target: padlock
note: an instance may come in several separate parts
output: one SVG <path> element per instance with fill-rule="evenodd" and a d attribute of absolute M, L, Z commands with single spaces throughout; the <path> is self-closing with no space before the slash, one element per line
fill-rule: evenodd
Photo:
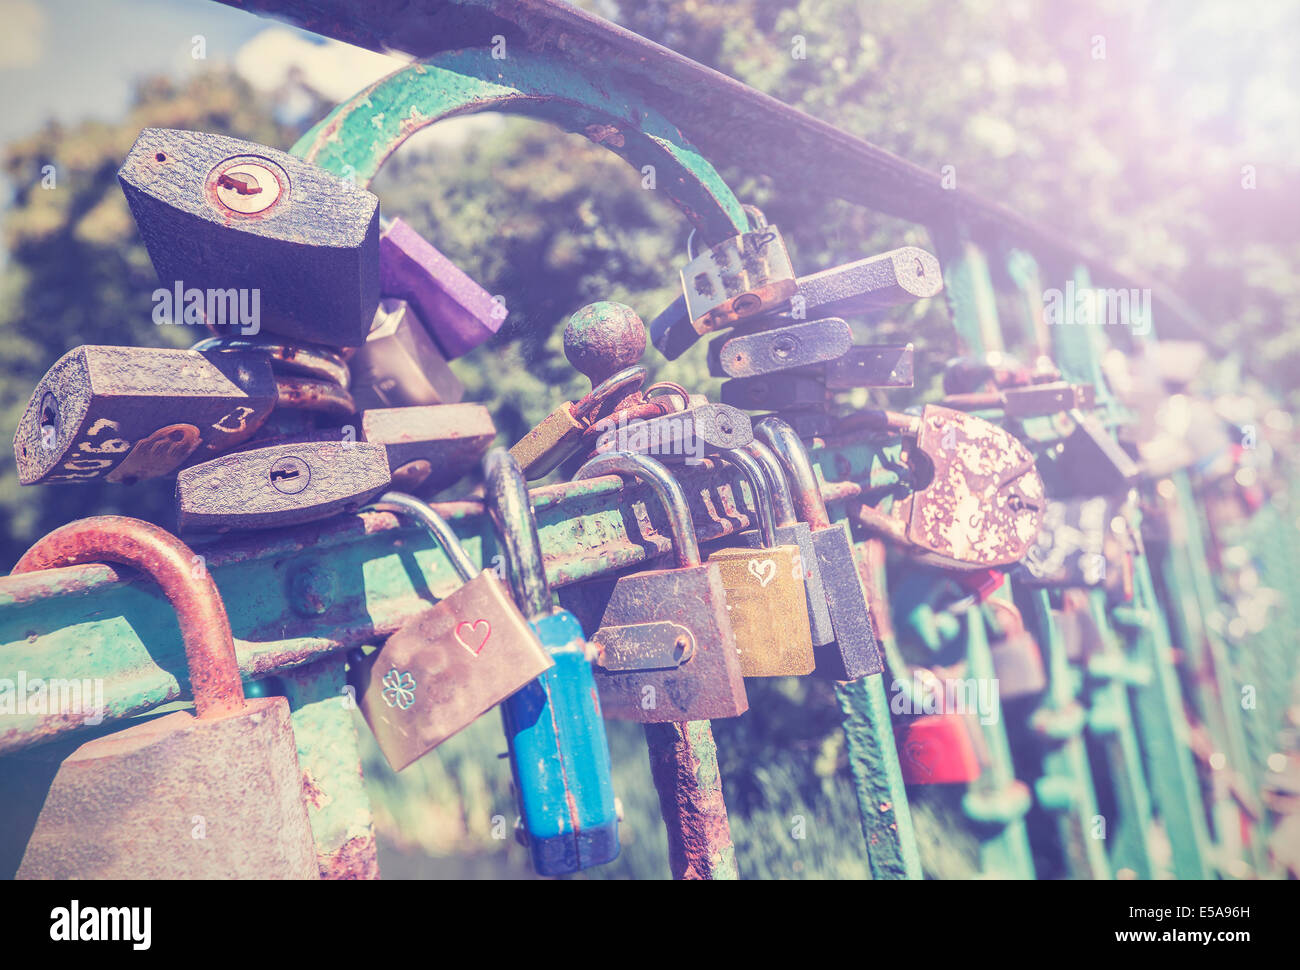
<path fill-rule="evenodd" d="M 931 254 L 915 247 L 903 248 L 797 279 L 789 301 L 791 311 L 805 317 L 843 317 L 873 312 L 936 295 L 943 286 L 938 260 Z M 686 297 L 681 296 L 649 324 L 652 343 L 668 360 L 675 360 L 702 335 L 692 325 Z M 771 308 L 784 311 L 784 305 Z"/>
<path fill-rule="evenodd" d="M 334 347 L 358 347 L 365 341 L 379 297 L 379 206 L 377 196 L 310 163 L 269 147 L 221 135 L 146 127 L 140 134 L 117 175 L 165 293 L 175 291 L 175 303 L 203 301 L 209 325 L 219 325 L 235 299 L 249 301 L 253 320 L 239 319 L 242 334 L 264 331 Z"/>
<path fill-rule="evenodd" d="M 193 551 L 157 526 L 127 517 L 101 516 L 71 523 L 52 532 L 26 552 L 14 568 L 14 574 L 98 562 L 122 563 L 153 577 L 178 613 L 196 710 L 137 718 L 131 726 L 82 743 L 64 757 L 67 745 L 54 743 L 19 753 L 6 761 L 6 796 L 2 812 L 17 815 L 0 821 L 6 839 L 22 840 L 19 825 L 32 827 L 16 877 L 51 879 L 316 879 L 319 873 L 288 704 L 284 697 L 245 698 L 228 617 L 211 573 L 192 569 Z M 32 779 L 27 769 L 41 776 L 38 786 L 22 784 Z"/>
<path fill-rule="evenodd" d="M 718 565 L 702 563 L 685 494 L 665 465 L 643 455 L 614 452 L 592 458 L 578 471 L 575 481 L 615 474 L 634 478 L 646 484 L 667 511 L 677 568 L 651 570 L 561 589 L 559 601 L 579 618 L 591 644 L 597 648 L 596 679 L 605 716 L 645 723 L 685 722 L 738 716 L 748 708 L 735 635 L 728 618 L 725 592 Z"/>
<path fill-rule="evenodd" d="M 704 403 L 655 417 L 642 419 L 626 419 L 626 412 L 616 415 L 608 427 L 595 442 L 596 453 L 628 452 L 649 455 L 666 462 L 693 462 L 748 445 L 753 439 L 752 426 L 749 417 L 738 409 L 728 405 Z"/>
<path fill-rule="evenodd" d="M 808 524 L 835 637 L 834 641 L 814 648 L 817 675 L 837 680 L 850 681 L 882 672 L 884 666 L 870 615 L 866 593 L 852 550 L 852 539 L 846 522 L 831 523 L 806 448 L 789 424 L 774 416 L 767 416 L 755 423 L 755 433 L 774 453 L 790 486 L 799 516 Z"/>
<path fill-rule="evenodd" d="M 496 430 L 489 410 L 481 404 L 454 404 L 363 410 L 359 416 L 361 441 L 385 446 L 394 489 L 410 493 L 429 494 L 449 487 L 478 465 L 495 439 Z"/>
<path fill-rule="evenodd" d="M 179 472 L 174 497 L 179 530 L 275 528 L 318 520 L 332 515 L 355 511 L 390 484 L 390 473 L 385 447 L 379 444 L 345 441 L 309 441 L 272 445 L 221 456 Z"/>
<path fill-rule="evenodd" d="M 708 359 L 710 375 L 720 377 L 747 378 L 787 371 L 834 360 L 849 352 L 852 345 L 852 330 L 844 320 L 832 317 L 804 322 L 789 322 L 783 325 L 736 335 L 728 335 L 717 338 L 710 342 Z"/>
<path fill-rule="evenodd" d="M 695 232 L 687 242 L 688 263 L 680 272 L 689 320 L 697 334 L 702 335 L 734 324 L 742 319 L 775 309 L 796 294 L 795 276 L 784 241 L 776 226 L 769 226 L 760 211 L 751 206 L 745 209 L 750 216 L 751 230 L 725 239 L 696 256 L 691 245 Z"/>
<path fill-rule="evenodd" d="M 746 677 L 802 676 L 812 672 L 815 665 L 801 552 L 798 544 L 778 544 L 770 494 L 764 484 L 764 470 L 757 460 L 744 450 L 732 450 L 721 457 L 741 470 L 753 493 L 757 528 L 741 534 L 753 537 L 742 547 L 719 547 L 709 552 L 705 562 L 718 564 L 726 592 L 727 608 L 739 650 L 742 675 Z"/>
<path fill-rule="evenodd" d="M 998 697 L 1003 700 L 1014 700 L 1041 694 L 1048 686 L 1047 674 L 1041 650 L 1035 638 L 1026 629 L 1020 611 L 1010 602 L 1000 599 L 991 599 L 984 606 L 990 629 L 989 646 L 998 687 Z"/>
<path fill-rule="evenodd" d="M 373 327 L 362 344 L 347 361 L 351 377 L 351 390 L 358 409 L 388 408 L 459 403 L 464 396 L 464 386 L 452 371 L 429 333 L 406 301 L 385 297 L 376 311 Z"/>
<path fill-rule="evenodd" d="M 426 528 L 446 554 L 463 584 L 389 637 L 382 648 L 366 656 L 351 655 L 349 679 L 356 689 L 359 707 L 392 769 L 399 772 L 555 665 L 494 570 L 477 571 L 450 525 L 427 504 L 405 493 L 385 493 L 371 508 L 412 518 Z"/>
<path fill-rule="evenodd" d="M 938 259 L 926 250 L 909 246 L 798 278 L 798 290 L 805 313 L 815 316 L 853 316 L 889 308 L 935 296 L 944 287 Z"/>
<path fill-rule="evenodd" d="M 1139 482 L 1142 470 L 1094 415 L 1075 410 L 1069 414 L 1076 425 L 1061 444 L 1061 452 L 1055 461 L 1045 463 L 1044 468 L 1052 494 L 1059 497 L 1093 496 L 1100 495 L 1121 496 Z"/>
<path fill-rule="evenodd" d="M 824 369 L 825 386 L 830 390 L 848 390 L 861 387 L 876 388 L 911 388 L 914 383 L 914 349 L 911 343 L 900 345 L 855 345 L 845 354 L 827 363 Z"/>
<path fill-rule="evenodd" d="M 744 449 L 759 462 L 764 474 L 764 485 L 772 503 L 776 542 L 781 545 L 798 546 L 799 560 L 805 588 L 805 602 L 809 623 L 811 641 L 814 647 L 824 647 L 835 640 L 827 599 L 809 524 L 798 520 L 789 487 L 780 463 L 766 443 L 757 439 Z M 761 544 L 761 536 L 751 530 L 739 535 L 739 541 L 752 547 Z"/>
<path fill-rule="evenodd" d="M 505 307 L 400 218 L 394 218 L 383 226 L 379 240 L 380 290 L 383 296 L 401 298 L 411 304 L 447 359 L 460 357 L 489 339 L 498 332 L 507 315 Z"/>
<path fill-rule="evenodd" d="M 21 484 L 85 482 L 95 480 L 126 483 L 169 474 L 205 449 L 224 450 L 246 441 L 270 415 L 278 396 L 270 365 L 257 354 L 222 354 L 151 348 L 81 346 L 62 356 L 40 380 L 18 424 L 13 445 Z"/>
<path fill-rule="evenodd" d="M 972 715 L 951 712 L 901 718 L 895 722 L 895 740 L 904 782 L 908 784 L 968 784 L 977 780 L 982 772 L 982 763 L 978 743 L 978 726 L 972 723 Z"/>
<path fill-rule="evenodd" d="M 619 371 L 594 387 L 592 391 L 577 402 L 564 402 L 510 449 L 511 455 L 521 467 L 529 480 L 542 478 L 579 451 L 591 420 L 605 404 L 640 387 L 646 376 L 645 367 L 633 366 Z"/>
<path fill-rule="evenodd" d="M 948 395 L 941 402 L 942 406 L 966 411 L 985 410 L 1002 410 L 1007 419 L 1016 420 L 1057 414 L 1080 408 L 1095 407 L 1095 392 L 1091 385 L 1076 385 L 1063 382 L 1049 382 L 1018 387 L 1009 387 L 1002 390 Z"/>
<path fill-rule="evenodd" d="M 348 389 L 350 378 L 342 353 L 319 345 L 289 343 L 275 337 L 255 336 L 251 337 L 213 337 L 202 340 L 191 347 L 191 351 L 207 353 L 220 352 L 241 355 L 258 354 L 268 361 L 275 379 L 276 410 L 249 440 L 249 444 L 306 432 L 316 427 L 315 416 L 336 420 L 348 417 L 356 411 L 356 404 Z M 202 456 L 223 450 L 222 441 L 214 441 L 197 453 Z"/>
<path fill-rule="evenodd" d="M 486 507 L 501 539 L 504 564 L 514 599 L 556 665 L 506 699 L 501 707 L 524 833 L 536 870 L 543 875 L 560 875 L 608 863 L 619 855 L 618 822 L 611 776 L 610 757 L 596 684 L 581 626 L 572 614 L 556 607 L 547 581 L 539 536 L 524 475 L 505 449 L 497 447 L 485 459 Z"/>
<path fill-rule="evenodd" d="M 975 415 L 927 404 L 918 417 L 878 411 L 880 428 L 901 433 L 907 441 L 915 487 L 911 493 L 895 501 L 890 516 L 863 504 L 857 509 L 857 521 L 870 530 L 899 544 L 915 560 L 948 568 L 965 569 L 1011 565 L 1023 557 L 1038 534 L 1045 506 L 1043 483 L 1033 457 L 1019 440 L 1002 428 Z"/>
<path fill-rule="evenodd" d="M 721 386 L 719 399 L 724 404 L 745 410 L 780 411 L 799 409 L 824 408 L 829 400 L 826 383 L 821 377 L 798 374 L 781 374 L 775 375 L 733 379 L 724 382 Z"/>

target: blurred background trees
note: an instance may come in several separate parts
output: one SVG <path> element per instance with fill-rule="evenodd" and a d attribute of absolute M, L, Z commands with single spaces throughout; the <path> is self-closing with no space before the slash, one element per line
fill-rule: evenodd
<path fill-rule="evenodd" d="M 1098 249 L 1119 266 L 1164 279 L 1234 343 L 1246 363 L 1294 403 L 1300 332 L 1297 166 L 1300 6 L 1258 4 L 1245 19 L 1235 4 L 1158 0 L 1096 0 L 1078 6 L 1021 0 L 646 0 L 583 4 L 634 30 L 936 172 L 953 165 L 959 183 Z M 687 228 L 682 217 L 618 159 L 584 139 L 519 119 L 505 119 L 454 139 L 409 148 L 387 165 L 374 186 L 386 211 L 404 217 L 510 308 L 507 324 L 495 340 L 455 366 L 473 400 L 490 401 L 505 445 L 587 383 L 562 358 L 560 335 L 568 315 L 593 299 L 627 302 L 648 321 L 674 297 Z M 198 336 L 152 325 L 150 294 L 156 282 L 114 175 L 140 128 L 150 125 L 216 131 L 286 148 L 331 105 L 298 87 L 263 97 L 226 67 L 182 83 L 159 77 L 139 83 L 130 112 L 117 121 L 46 127 L 5 147 L 2 167 L 14 193 L 3 219 L 7 261 L 0 272 L 0 417 L 12 430 L 36 381 L 63 352 L 81 343 L 182 345 Z M 818 684 L 776 682 L 753 689 L 750 701 L 771 715 L 716 726 L 738 842 L 773 875 L 857 874 L 836 852 L 837 838 L 855 838 L 857 822 L 829 694 Z M 509 813 L 508 774 L 492 757 L 501 743 L 493 718 L 486 718 L 397 783 L 376 760 L 371 766 L 385 826 L 435 855 L 470 840 L 495 851 L 481 805 Z M 783 229 L 798 267 L 806 272 L 905 244 L 931 245 L 924 230 L 807 192 L 775 197 L 760 176 L 722 168 L 730 185 Z M 1 558 L 8 564 L 45 531 L 80 516 L 116 511 L 170 523 L 170 483 L 19 488 L 11 459 L 0 470 Z M 872 322 L 864 332 L 879 342 L 902 336 L 919 344 L 919 397 L 953 348 L 945 308 L 934 300 Z M 658 817 L 636 732 L 610 726 L 630 819 Z M 784 860 L 768 830 L 785 827 L 793 804 L 822 818 L 823 853 Z M 639 826 L 614 874 L 661 874 L 663 856 L 653 823 Z M 712 391 L 698 352 L 670 365 L 649 353 L 652 376 Z M 926 846 L 930 871 L 959 871 L 964 851 L 952 838 Z M 807 56 L 791 56 L 800 37 Z"/>

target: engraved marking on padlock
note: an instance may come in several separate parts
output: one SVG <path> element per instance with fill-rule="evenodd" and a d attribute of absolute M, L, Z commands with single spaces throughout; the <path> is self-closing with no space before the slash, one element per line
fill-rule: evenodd
<path fill-rule="evenodd" d="M 917 739 L 908 739 L 903 748 L 903 752 L 909 763 L 923 772 L 927 778 L 932 777 L 934 773 L 933 768 L 933 756 L 930 750 L 931 746 L 929 741 Z"/>
<path fill-rule="evenodd" d="M 766 588 L 776 576 L 777 568 L 775 561 L 770 558 L 761 561 L 755 558 L 748 561 L 747 570 L 759 583 L 762 588 Z"/>
<path fill-rule="evenodd" d="M 247 426 L 246 418 L 254 413 L 255 409 L 244 405 L 237 405 L 234 412 L 225 416 L 210 426 L 215 430 L 227 433 L 235 434 L 243 432 Z M 233 420 L 238 422 L 237 427 L 226 427 L 226 423 Z"/>
<path fill-rule="evenodd" d="M 193 453 L 200 443 L 202 436 L 198 428 L 190 424 L 181 423 L 163 427 L 147 437 L 138 441 L 120 464 L 105 476 L 105 481 L 130 484 L 139 479 L 165 475 L 175 470 Z"/>
<path fill-rule="evenodd" d="M 284 494 L 299 494 L 308 487 L 311 475 L 310 468 L 304 460 L 295 456 L 284 456 L 276 461 L 269 470 L 268 477 L 271 485 L 278 491 Z"/>
<path fill-rule="evenodd" d="M 677 669 L 687 663 L 694 655 L 696 644 L 694 635 L 689 628 L 667 621 L 602 627 L 592 641 L 599 651 L 597 663 L 604 670 L 610 673 Z"/>
<path fill-rule="evenodd" d="M 382 697 L 386 704 L 391 708 L 395 707 L 401 710 L 408 710 L 414 703 L 417 684 L 413 676 L 408 672 L 399 672 L 394 666 L 385 676 L 382 682 Z"/>
<path fill-rule="evenodd" d="M 264 216 L 285 196 L 289 183 L 287 174 L 271 160 L 256 156 L 236 156 L 224 160 L 213 168 L 207 179 L 206 190 L 208 201 L 225 214 L 258 217 Z"/>
<path fill-rule="evenodd" d="M 458 643 L 475 656 L 479 656 L 491 636 L 491 623 L 486 619 L 481 618 L 473 621 L 462 621 L 456 626 L 454 635 Z M 480 639 L 477 632 L 480 625 L 486 628 Z"/>

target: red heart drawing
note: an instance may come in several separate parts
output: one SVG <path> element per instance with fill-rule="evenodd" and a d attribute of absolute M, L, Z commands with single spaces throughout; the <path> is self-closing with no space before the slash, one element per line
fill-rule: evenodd
<path fill-rule="evenodd" d="M 491 634 L 490 622 L 485 619 L 479 619 L 473 622 L 467 621 L 460 622 L 455 629 L 455 637 L 460 644 L 476 656 L 480 654 Z M 484 627 L 484 631 L 478 640 L 476 645 L 472 642 L 480 625 Z M 469 632 L 468 639 L 465 632 L 467 628 Z"/>

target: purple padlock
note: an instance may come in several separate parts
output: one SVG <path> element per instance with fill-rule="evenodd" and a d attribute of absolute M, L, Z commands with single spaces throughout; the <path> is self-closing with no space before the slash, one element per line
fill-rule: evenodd
<path fill-rule="evenodd" d="M 413 307 L 448 359 L 459 357 L 486 341 L 498 331 L 506 315 L 504 304 L 495 299 L 400 218 L 395 218 L 384 226 L 380 236 L 380 291 L 383 296 L 405 299 Z"/>

